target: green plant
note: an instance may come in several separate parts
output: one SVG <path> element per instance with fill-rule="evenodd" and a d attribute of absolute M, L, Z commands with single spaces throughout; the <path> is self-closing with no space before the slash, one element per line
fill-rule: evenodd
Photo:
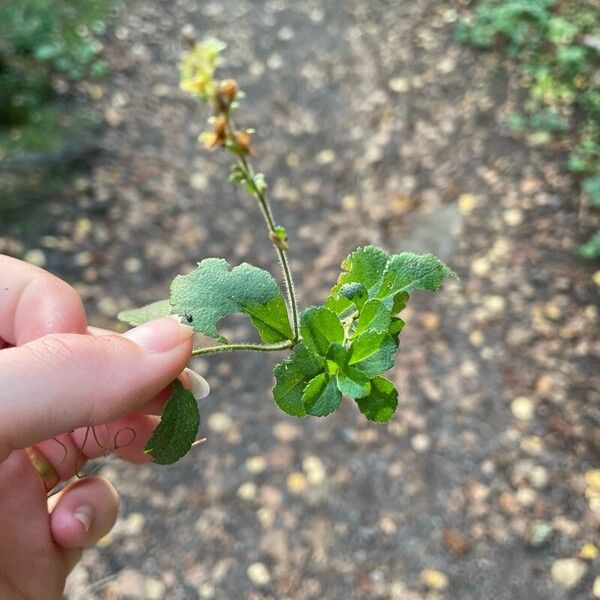
<path fill-rule="evenodd" d="M 204 102 L 212 104 L 211 130 L 199 136 L 207 148 L 223 148 L 235 161 L 229 180 L 244 187 L 257 202 L 281 266 L 286 288 L 285 297 L 271 273 L 244 262 L 232 269 L 223 258 L 206 258 L 190 274 L 176 276 L 171 285 L 170 298 L 141 308 L 123 312 L 118 317 L 134 326 L 160 316 L 175 314 L 199 332 L 218 340 L 218 344 L 194 349 L 193 356 L 234 351 L 291 351 L 290 355 L 276 366 L 273 393 L 276 404 L 285 412 L 296 417 L 328 415 L 338 408 L 344 395 L 354 399 L 360 411 L 372 422 L 385 422 L 391 418 L 397 406 L 397 390 L 382 374 L 393 366 L 404 321 L 398 316 L 405 306 L 413 289 L 436 291 L 447 277 L 456 275 L 433 255 L 418 255 L 407 252 L 392 256 L 372 245 L 360 248 L 351 253 L 342 264 L 342 273 L 323 304 L 299 311 L 288 256 L 287 232 L 275 221 L 267 196 L 267 185 L 263 174 L 255 172 L 250 162 L 253 151 L 251 130 L 237 130 L 232 118 L 242 94 L 234 80 L 216 81 L 214 76 L 223 44 L 214 40 L 194 44 L 184 56 L 180 66 L 182 88 Z M 175 385 L 161 422 L 147 443 L 146 450 L 161 464 L 174 462 L 187 452 L 195 439 L 198 427 L 198 409 L 193 396 L 180 385 Z M 232 312 L 248 315 L 262 342 L 231 343 L 220 334 L 217 323 Z"/>
<path fill-rule="evenodd" d="M 597 181 L 600 176 L 600 73 L 600 26 L 597 3 L 584 0 L 562 3 L 555 0 L 481 0 L 478 4 L 472 22 L 461 21 L 456 27 L 456 39 L 480 48 L 503 47 L 509 56 L 518 62 L 530 94 L 524 106 L 525 115 L 511 115 L 506 123 L 512 133 L 524 133 L 528 128 L 534 132 L 528 138 L 533 144 L 547 143 L 558 137 L 572 149 L 567 168 L 582 175 L 582 190 L 596 208 L 600 203 Z M 585 258 L 600 257 L 596 235 L 580 251 Z"/>
<path fill-rule="evenodd" d="M 60 80 L 62 89 L 68 91 L 71 86 L 85 77 L 97 77 L 106 73 L 106 65 L 99 56 L 102 46 L 98 39 L 105 27 L 103 20 L 111 5 L 111 0 L 57 2 L 53 0 L 20 0 L 16 2 L 0 2 L 0 126 L 11 128 L 29 126 L 34 128 L 42 108 L 56 97 L 56 83 Z"/>

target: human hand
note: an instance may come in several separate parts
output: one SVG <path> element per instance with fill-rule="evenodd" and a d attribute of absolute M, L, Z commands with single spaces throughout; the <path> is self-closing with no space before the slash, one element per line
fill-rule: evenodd
<path fill-rule="evenodd" d="M 47 494 L 59 483 L 75 476 L 86 460 L 105 455 L 108 448 L 130 462 L 139 463 L 152 459 L 142 452 L 169 394 L 168 385 L 178 376 L 198 399 L 209 392 L 203 379 L 185 367 L 192 349 L 192 329 L 168 317 L 131 330 L 121 335 L 89 327 L 79 295 L 66 283 L 40 269 L 8 257 L 0 256 L 0 524 L 0 599 L 53 600 L 60 597 L 67 576 L 81 556 L 82 550 L 104 536 L 115 522 L 119 506 L 118 496 L 109 482 L 99 477 L 84 477 L 48 499 Z"/>

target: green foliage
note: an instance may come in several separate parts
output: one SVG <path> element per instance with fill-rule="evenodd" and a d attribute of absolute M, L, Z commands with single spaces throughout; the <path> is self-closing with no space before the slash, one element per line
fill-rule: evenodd
<path fill-rule="evenodd" d="M 344 396 L 355 400 L 367 419 L 379 423 L 389 421 L 396 409 L 398 395 L 392 383 L 380 376 L 393 367 L 404 322 L 398 315 L 405 308 L 411 291 L 417 289 L 435 292 L 445 279 L 456 275 L 433 255 L 418 255 L 408 252 L 392 256 L 373 245 L 354 250 L 342 263 L 342 272 L 323 305 L 309 307 L 300 313 L 297 305 L 291 271 L 286 254 L 288 250 L 287 231 L 275 222 L 266 194 L 267 188 L 263 174 L 255 172 L 248 158 L 252 153 L 250 130 L 235 131 L 230 115 L 241 95 L 234 80 L 215 81 L 214 75 L 222 44 L 215 42 L 193 44 L 181 61 L 182 88 L 200 100 L 213 105 L 212 132 L 203 133 L 203 142 L 210 149 L 221 147 L 237 161 L 230 173 L 229 182 L 244 185 L 248 193 L 257 201 L 281 265 L 287 293 L 285 298 L 270 273 L 246 263 L 232 269 L 223 258 L 205 258 L 190 274 L 177 276 L 172 282 L 170 298 L 136 310 L 125 311 L 118 316 L 134 326 L 168 313 L 177 314 L 197 331 L 218 339 L 222 344 L 194 349 L 192 355 L 251 350 L 266 352 L 292 350 L 274 369 L 273 399 L 282 411 L 295 417 L 327 416 L 339 407 Z M 169 409 L 149 443 L 155 457 L 170 462 L 183 448 L 191 445 L 191 435 L 181 443 L 170 438 L 179 435 L 180 413 Z M 248 315 L 264 343 L 230 343 L 218 332 L 217 323 L 232 312 Z M 167 450 L 157 453 L 156 437 Z M 174 389 L 180 396 L 181 390 L 178 384 Z"/>
<path fill-rule="evenodd" d="M 153 456 L 155 462 L 159 464 L 172 464 L 185 455 L 190 449 L 196 438 L 200 421 L 200 417 L 197 403 L 192 393 L 184 388 L 179 380 L 175 380 L 172 385 L 172 393 L 165 407 L 161 421 L 145 445 L 144 451 Z"/>
<path fill-rule="evenodd" d="M 54 83 L 58 77 L 66 84 L 72 84 L 84 78 L 103 76 L 107 67 L 100 57 L 102 46 L 98 39 L 105 29 L 104 20 L 113 0 L 97 0 L 90 2 L 83 0 L 71 0 L 67 2 L 57 2 L 53 0 L 20 0 L 16 2 L 0 2 L 0 127 L 21 127 L 28 125 L 34 129 L 46 105 L 56 97 Z"/>
<path fill-rule="evenodd" d="M 571 149 L 568 166 L 572 171 L 590 176 L 584 180 L 583 190 L 595 206 L 599 204 L 597 187 L 593 183 L 600 174 L 600 79 L 598 75 L 600 67 L 600 23 L 597 3 L 581 0 L 561 4 L 556 0 L 479 0 L 472 23 L 460 22 L 456 29 L 456 36 L 459 41 L 484 49 L 500 46 L 518 62 L 530 95 L 524 106 L 525 116 L 513 115 L 508 120 L 508 128 L 515 133 L 524 133 L 528 128 L 534 132 L 528 138 L 532 144 L 548 143 L 558 138 Z M 592 258 L 596 253 L 582 250 L 582 255 Z M 595 247 L 591 239 L 584 249 Z"/>
<path fill-rule="evenodd" d="M 172 281 L 170 302 L 174 313 L 184 316 L 196 331 L 218 339 L 223 342 L 228 342 L 217 331 L 217 321 L 232 313 L 244 313 L 249 315 L 262 340 L 269 343 L 293 339 L 293 335 L 289 322 L 285 300 L 276 282 L 268 272 L 251 265 L 244 263 L 229 271 L 229 264 L 223 259 L 209 258 L 200 262 L 195 270 L 187 275 L 179 275 Z"/>

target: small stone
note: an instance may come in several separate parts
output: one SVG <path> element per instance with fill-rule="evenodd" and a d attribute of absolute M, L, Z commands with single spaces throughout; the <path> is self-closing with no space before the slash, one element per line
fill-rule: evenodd
<path fill-rule="evenodd" d="M 550 574 L 553 582 L 560 587 L 571 588 L 575 586 L 581 581 L 587 570 L 586 564 L 578 558 L 557 559 L 552 565 Z"/>
<path fill-rule="evenodd" d="M 585 480 L 586 486 L 591 490 L 589 491 L 594 491 L 600 493 L 600 469 L 594 469 L 588 470 L 585 474 Z"/>
<path fill-rule="evenodd" d="M 379 521 L 378 525 L 380 530 L 387 535 L 393 535 L 397 531 L 397 527 L 395 521 L 391 517 L 387 516 L 382 516 Z"/>
<path fill-rule="evenodd" d="M 600 287 L 600 270 L 598 270 L 593 274 L 592 279 L 595 284 Z"/>
<path fill-rule="evenodd" d="M 477 200 L 476 197 L 470 194 L 461 194 L 458 199 L 458 208 L 460 213 L 464 215 L 468 215 L 472 213 L 477 204 Z"/>
<path fill-rule="evenodd" d="M 261 456 L 255 456 L 253 457 L 249 457 L 246 461 L 246 467 L 250 473 L 257 474 L 263 472 L 265 469 L 267 464 L 265 458 Z"/>
<path fill-rule="evenodd" d="M 513 414 L 516 418 L 521 420 L 528 421 L 534 417 L 535 413 L 535 406 L 533 401 L 527 397 L 521 396 L 514 399 L 511 404 L 511 410 Z"/>
<path fill-rule="evenodd" d="M 302 429 L 296 425 L 287 421 L 281 421 L 274 426 L 273 431 L 274 434 L 277 439 L 282 442 L 289 442 L 293 441 L 298 438 L 302 435 Z"/>
<path fill-rule="evenodd" d="M 483 345 L 485 341 L 485 337 L 483 333 L 478 329 L 474 329 L 469 334 L 469 341 L 472 346 L 479 348 Z"/>
<path fill-rule="evenodd" d="M 406 585 L 401 581 L 393 581 L 390 585 L 389 590 L 389 594 L 390 600 L 404 600 L 406 597 Z"/>
<path fill-rule="evenodd" d="M 499 315 L 503 313 L 505 309 L 506 302 L 503 296 L 496 295 L 492 295 L 490 296 L 486 296 L 483 301 L 483 305 L 486 310 L 493 315 Z"/>
<path fill-rule="evenodd" d="M 424 312 L 421 316 L 421 320 L 425 329 L 428 331 L 434 331 L 439 328 L 440 318 L 438 314 L 430 312 Z"/>
<path fill-rule="evenodd" d="M 509 209 L 503 212 L 503 218 L 506 224 L 510 226 L 517 226 L 521 224 L 523 220 L 523 212 L 519 209 L 515 208 L 513 209 Z"/>
<path fill-rule="evenodd" d="M 459 531 L 455 529 L 446 529 L 443 533 L 442 540 L 447 550 L 453 554 L 458 555 L 462 555 L 469 551 L 469 543 L 466 537 Z"/>
<path fill-rule="evenodd" d="M 599 552 L 598 548 L 592 543 L 587 542 L 583 545 L 579 553 L 579 557 L 585 560 L 594 560 L 598 556 Z"/>
<path fill-rule="evenodd" d="M 322 484 L 326 478 L 326 469 L 321 459 L 316 456 L 308 456 L 303 461 L 303 469 L 305 472 L 308 480 L 311 485 L 317 486 Z"/>
<path fill-rule="evenodd" d="M 145 584 L 146 592 L 146 596 L 145 596 L 147 600 L 161 600 L 165 597 L 166 587 L 164 583 L 160 580 L 155 578 L 148 578 Z"/>
<path fill-rule="evenodd" d="M 206 189 L 208 185 L 208 179 L 204 174 L 200 173 L 195 173 L 191 175 L 189 181 L 190 185 L 193 189 L 201 191 Z"/>
<path fill-rule="evenodd" d="M 239 487 L 237 491 L 237 495 L 243 500 L 248 501 L 255 500 L 257 491 L 256 485 L 252 482 L 245 482 Z"/>
<path fill-rule="evenodd" d="M 537 548 L 543 546 L 549 542 L 554 532 L 554 528 L 548 521 L 536 520 L 530 525 L 527 535 L 527 542 L 533 547 Z"/>
<path fill-rule="evenodd" d="M 423 433 L 419 433 L 414 436 L 411 440 L 411 445 L 414 451 L 418 453 L 423 453 L 427 451 L 430 447 L 431 441 L 430 437 Z"/>
<path fill-rule="evenodd" d="M 438 570 L 432 569 L 426 569 L 421 572 L 420 578 L 422 582 L 430 589 L 437 591 L 441 591 L 445 590 L 448 586 L 448 579 L 446 575 L 442 572 Z"/>
<path fill-rule="evenodd" d="M 211 415 L 208 419 L 207 424 L 210 430 L 216 433 L 226 433 L 230 429 L 232 425 L 232 421 L 230 417 L 226 414 L 222 412 L 216 412 Z"/>
<path fill-rule="evenodd" d="M 254 585 L 259 586 L 264 586 L 269 584 L 271 580 L 270 574 L 266 566 L 263 563 L 257 562 L 250 565 L 247 570 L 247 575 Z"/>
<path fill-rule="evenodd" d="M 296 493 L 300 493 L 306 490 L 308 486 L 308 482 L 306 477 L 303 473 L 299 472 L 293 472 L 288 475 L 287 482 L 287 486 L 290 491 Z"/>
<path fill-rule="evenodd" d="M 473 273 L 479 277 L 482 277 L 489 273 L 491 268 L 491 264 L 489 260 L 485 257 L 481 257 L 474 260 L 471 265 L 471 269 Z"/>
<path fill-rule="evenodd" d="M 335 152 L 331 149 L 323 149 L 317 154 L 316 159 L 317 163 L 323 165 L 333 163 L 335 160 L 336 156 Z"/>
<path fill-rule="evenodd" d="M 407 92 L 410 88 L 409 82 L 405 78 L 397 77 L 389 80 L 388 85 L 391 90 L 398 93 L 403 93 Z"/>
<path fill-rule="evenodd" d="M 38 249 L 31 249 L 25 253 L 24 257 L 23 257 L 25 261 L 31 264 L 39 267 L 43 267 L 46 263 L 46 258 L 45 254 L 42 250 Z"/>
<path fill-rule="evenodd" d="M 596 598 L 600 599 L 600 576 L 596 577 L 593 584 L 592 593 L 593 597 Z"/>
<path fill-rule="evenodd" d="M 537 489 L 541 489 L 545 488 L 548 482 L 549 478 L 547 469 L 543 467 L 538 465 L 533 467 L 529 472 L 527 476 L 531 484 Z"/>

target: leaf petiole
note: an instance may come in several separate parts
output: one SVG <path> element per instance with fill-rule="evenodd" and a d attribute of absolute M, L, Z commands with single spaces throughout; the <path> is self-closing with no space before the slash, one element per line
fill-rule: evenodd
<path fill-rule="evenodd" d="M 237 351 L 248 351 L 271 352 L 281 351 L 292 348 L 294 346 L 294 342 L 287 340 L 287 341 L 274 344 L 261 344 L 249 343 L 225 344 L 193 349 L 191 354 L 194 356 L 224 352 Z"/>

